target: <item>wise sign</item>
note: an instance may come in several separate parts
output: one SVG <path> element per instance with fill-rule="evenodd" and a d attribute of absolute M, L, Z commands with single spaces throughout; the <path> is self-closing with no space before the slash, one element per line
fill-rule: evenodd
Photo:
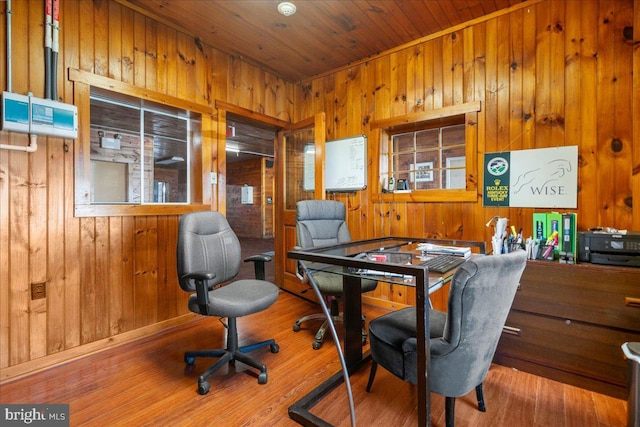
<path fill-rule="evenodd" d="M 483 205 L 488 206 L 559 208 L 577 208 L 578 146 L 561 147 L 513 151 L 507 152 L 485 153 L 484 160 Z"/>

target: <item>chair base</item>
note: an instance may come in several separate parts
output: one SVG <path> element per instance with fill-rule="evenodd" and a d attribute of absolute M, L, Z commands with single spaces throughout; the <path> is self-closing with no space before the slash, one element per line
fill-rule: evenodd
<path fill-rule="evenodd" d="M 293 326 L 293 331 L 298 332 L 301 328 L 302 323 L 312 320 L 323 320 L 323 323 L 316 333 L 311 347 L 315 350 L 320 349 L 323 345 L 326 332 L 329 327 L 329 323 L 324 313 L 317 313 L 309 315 L 297 319 Z M 344 323 L 343 313 L 339 312 L 337 299 L 333 298 L 330 302 L 330 306 L 331 318 L 334 324 Z M 363 326 L 362 333 L 362 345 L 365 346 L 367 339 L 367 334 L 364 325 L 365 319 L 363 315 L 362 322 Z"/>
<path fill-rule="evenodd" d="M 184 353 L 184 359 L 188 366 L 193 366 L 197 357 L 220 358 L 202 374 L 198 378 L 198 393 L 202 395 L 209 393 L 210 386 L 208 379 L 212 374 L 226 364 L 234 364 L 236 360 L 254 368 L 259 370 L 258 379 L 258 384 L 266 384 L 268 379 L 266 366 L 256 359 L 245 354 L 269 345 L 271 353 L 278 353 L 279 347 L 273 339 L 238 347 L 238 342 L 236 318 L 228 318 L 227 349 L 202 350 L 188 351 Z"/>

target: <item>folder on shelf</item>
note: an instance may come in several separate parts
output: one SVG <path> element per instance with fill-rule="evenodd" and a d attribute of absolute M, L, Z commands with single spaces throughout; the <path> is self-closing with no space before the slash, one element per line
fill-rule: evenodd
<path fill-rule="evenodd" d="M 547 213 L 533 213 L 533 233 L 534 239 L 538 240 L 539 242 L 544 243 L 549 235 L 551 233 L 547 231 Z"/>
<path fill-rule="evenodd" d="M 562 234 L 561 226 L 562 220 L 562 215 L 558 212 L 548 212 L 546 216 L 547 220 L 546 225 L 547 229 L 546 231 L 547 237 L 551 235 L 555 232 L 557 232 L 557 236 L 556 242 L 554 245 L 554 251 L 555 255 L 558 255 L 560 248 L 560 242 Z"/>
<path fill-rule="evenodd" d="M 566 213 L 562 215 L 562 237 L 561 239 L 560 250 L 566 254 L 573 254 L 573 259 L 577 258 L 576 257 L 577 241 L 576 218 L 576 213 Z"/>

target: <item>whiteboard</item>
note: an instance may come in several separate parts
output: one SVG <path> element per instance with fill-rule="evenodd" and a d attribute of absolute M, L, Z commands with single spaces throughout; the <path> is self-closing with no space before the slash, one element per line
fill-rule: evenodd
<path fill-rule="evenodd" d="M 325 150 L 326 154 L 325 161 L 325 188 L 327 192 L 346 192 L 366 189 L 367 183 L 367 154 L 366 150 L 367 144 L 367 139 L 365 135 L 340 139 L 326 142 Z"/>

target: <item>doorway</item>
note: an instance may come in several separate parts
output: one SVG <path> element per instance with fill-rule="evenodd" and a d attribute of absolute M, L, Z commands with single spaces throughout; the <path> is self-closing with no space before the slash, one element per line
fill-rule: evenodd
<path fill-rule="evenodd" d="M 275 141 L 277 129 L 267 124 L 247 120 L 243 117 L 232 114 L 227 114 L 225 147 L 226 155 L 226 215 L 231 226 L 240 238 L 263 239 L 273 239 L 274 235 L 275 162 Z"/>

